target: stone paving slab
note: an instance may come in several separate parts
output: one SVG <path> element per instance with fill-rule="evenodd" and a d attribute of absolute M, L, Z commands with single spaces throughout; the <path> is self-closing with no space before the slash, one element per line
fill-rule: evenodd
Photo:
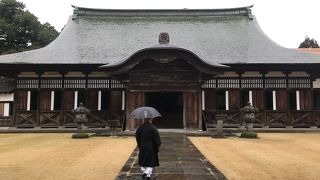
<path fill-rule="evenodd" d="M 208 161 L 200 152 L 188 139 L 186 135 L 182 134 L 161 134 L 162 145 L 159 152 L 160 166 L 155 168 L 153 174 L 152 178 L 155 180 L 220 180 L 225 180 L 226 178 L 223 174 Z M 138 160 L 138 148 L 136 148 L 128 160 L 123 167 L 116 180 L 126 180 L 128 179 L 133 180 L 138 179 L 142 179 L 141 174 L 140 166 L 137 164 Z"/>

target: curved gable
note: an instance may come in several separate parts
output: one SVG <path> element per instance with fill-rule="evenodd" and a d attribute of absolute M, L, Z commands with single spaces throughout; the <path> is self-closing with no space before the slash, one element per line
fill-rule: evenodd
<path fill-rule="evenodd" d="M 228 66 L 222 65 L 217 63 L 211 64 L 208 63 L 192 52 L 188 50 L 182 48 L 170 46 L 160 46 L 156 47 L 147 48 L 140 50 L 129 57 L 123 61 L 115 63 L 107 64 L 100 67 L 106 70 L 111 74 L 118 74 L 125 73 L 141 62 L 146 59 L 151 59 L 159 63 L 164 64 L 169 63 L 175 60 L 180 59 L 185 61 L 190 64 L 194 67 L 199 71 L 203 73 L 210 74 L 216 74 L 223 69 L 228 68 Z"/>

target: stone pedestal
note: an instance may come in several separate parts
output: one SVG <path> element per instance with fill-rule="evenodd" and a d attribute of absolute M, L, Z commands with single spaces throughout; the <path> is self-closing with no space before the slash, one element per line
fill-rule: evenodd
<path fill-rule="evenodd" d="M 216 136 L 223 136 L 223 120 L 218 120 L 217 123 L 217 131 Z"/>
<path fill-rule="evenodd" d="M 253 132 L 253 123 L 248 123 L 246 126 L 247 131 L 251 132 L 252 130 Z"/>
<path fill-rule="evenodd" d="M 238 129 L 242 131 L 246 130 L 246 129 L 245 125 L 241 125 L 237 128 L 240 128 Z"/>
<path fill-rule="evenodd" d="M 82 131 L 84 128 L 85 127 L 83 123 L 78 123 L 77 129 L 80 131 Z"/>
<path fill-rule="evenodd" d="M 115 120 L 108 120 L 108 122 L 110 129 L 110 136 L 115 136 L 116 129 L 118 124 L 118 120 L 114 119 Z"/>
<path fill-rule="evenodd" d="M 215 117 L 217 121 L 217 130 L 215 135 L 214 136 L 214 137 L 219 138 L 225 138 L 225 135 L 223 133 L 223 123 L 226 118 L 226 115 L 224 114 L 217 114 Z"/>

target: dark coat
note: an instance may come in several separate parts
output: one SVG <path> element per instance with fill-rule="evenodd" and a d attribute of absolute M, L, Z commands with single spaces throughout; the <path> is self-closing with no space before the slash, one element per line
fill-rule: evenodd
<path fill-rule="evenodd" d="M 146 122 L 148 123 L 145 123 L 137 129 L 136 134 L 136 138 L 137 144 L 139 148 L 139 165 L 143 167 L 152 167 L 159 166 L 159 160 L 158 156 L 159 148 L 161 144 L 160 136 L 158 131 L 156 127 L 150 123 Z"/>

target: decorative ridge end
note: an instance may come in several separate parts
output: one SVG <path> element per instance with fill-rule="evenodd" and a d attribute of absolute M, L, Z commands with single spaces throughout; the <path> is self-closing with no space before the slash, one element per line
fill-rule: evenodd
<path fill-rule="evenodd" d="M 247 15 L 249 19 L 249 20 L 253 20 L 253 16 L 251 8 L 255 5 L 250 5 L 252 6 L 248 6 L 246 9 L 247 11 Z"/>
<path fill-rule="evenodd" d="M 73 14 L 72 16 L 72 20 L 76 20 L 77 18 L 77 14 Z"/>
<path fill-rule="evenodd" d="M 77 19 L 78 11 L 79 7 L 74 5 L 71 5 L 72 8 L 74 8 L 72 18 L 72 20 L 76 20 Z"/>

